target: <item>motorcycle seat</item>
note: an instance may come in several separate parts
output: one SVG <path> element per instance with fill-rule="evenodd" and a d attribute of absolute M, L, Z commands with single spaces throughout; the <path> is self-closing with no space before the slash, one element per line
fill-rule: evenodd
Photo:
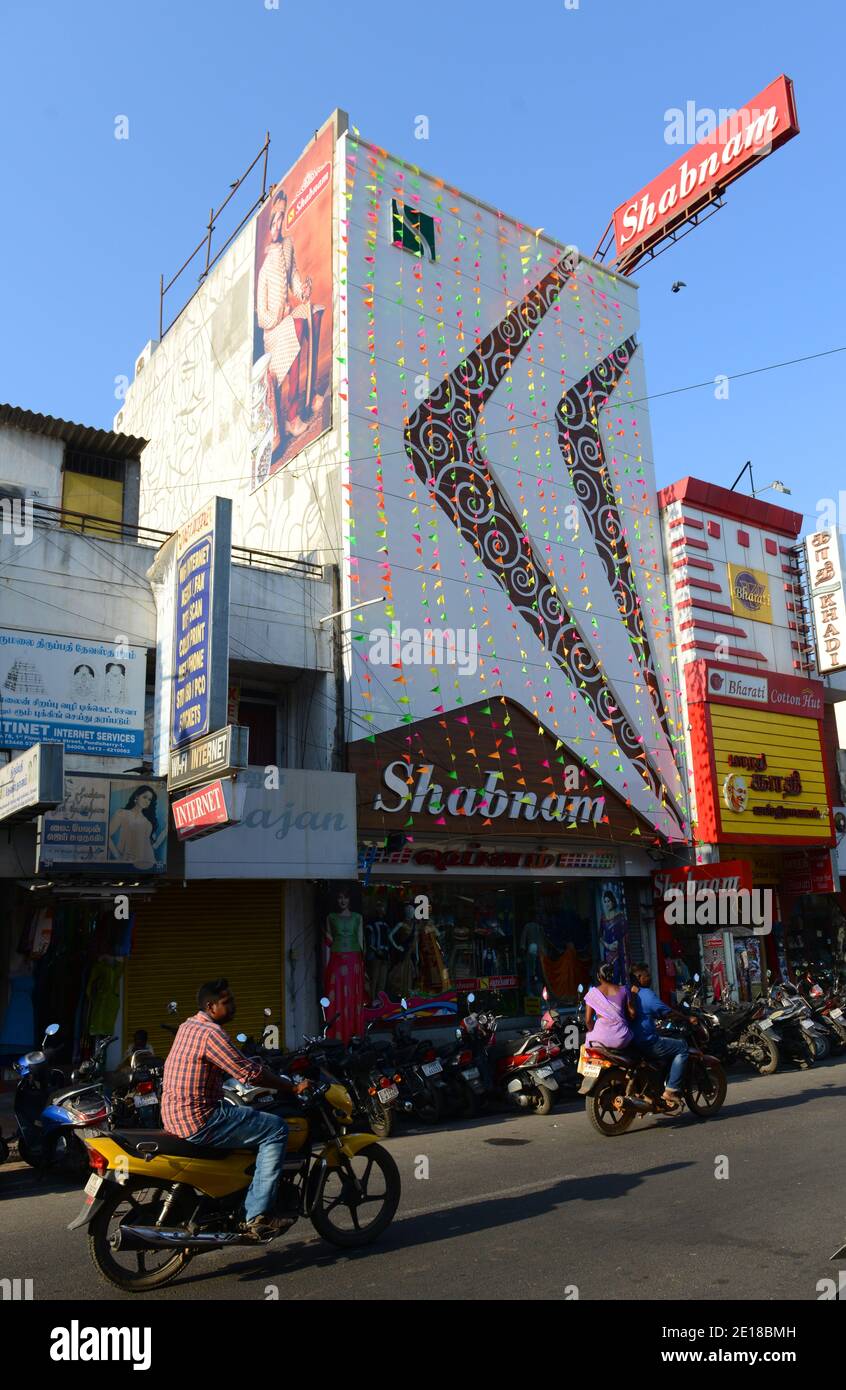
<path fill-rule="evenodd" d="M 139 1145 L 157 1144 L 157 1155 L 190 1158 L 222 1158 L 239 1151 L 238 1146 L 220 1147 L 216 1145 L 198 1144 L 186 1139 L 172 1135 L 160 1129 L 139 1129 L 106 1131 L 106 1136 L 113 1139 L 128 1152 L 144 1157 L 144 1153 L 139 1153 Z"/>
<path fill-rule="evenodd" d="M 591 1043 L 587 1045 L 591 1051 L 595 1051 L 612 1060 L 622 1062 L 629 1065 L 640 1059 L 632 1050 L 622 1049 L 612 1049 L 597 1043 Z"/>

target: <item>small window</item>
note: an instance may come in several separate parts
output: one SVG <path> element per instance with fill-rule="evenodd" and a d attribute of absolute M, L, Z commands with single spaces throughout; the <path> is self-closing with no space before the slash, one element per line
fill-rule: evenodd
<path fill-rule="evenodd" d="M 407 250 L 420 257 L 424 255 L 424 246 L 428 251 L 429 259 L 434 262 L 437 258 L 435 222 L 432 216 L 409 206 L 394 198 L 392 202 L 392 245 Z"/>
<path fill-rule="evenodd" d="M 120 460 L 66 449 L 63 466 L 62 508 L 65 512 L 80 514 L 63 517 L 62 524 L 67 529 L 115 534 L 123 519 L 124 462 Z M 97 527 L 97 519 L 107 524 Z"/>

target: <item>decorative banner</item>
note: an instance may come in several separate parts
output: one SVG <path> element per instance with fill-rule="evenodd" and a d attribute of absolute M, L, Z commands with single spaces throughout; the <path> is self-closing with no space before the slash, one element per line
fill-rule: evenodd
<path fill-rule="evenodd" d="M 256 239 L 253 372 L 251 389 L 252 489 L 259 487 L 332 426 L 332 353 L 333 331 L 332 300 L 332 245 L 334 129 L 329 125 L 281 181 L 276 183 L 256 223 Z"/>
<path fill-rule="evenodd" d="M 613 214 L 617 262 L 628 273 L 648 249 L 662 240 L 670 230 L 678 228 L 720 195 L 730 183 L 799 132 L 791 80 L 782 74 L 746 106 L 723 122 L 713 134 L 701 141 L 633 197 L 617 207 Z"/>
<path fill-rule="evenodd" d="M 246 768 L 248 760 L 249 729 L 241 726 L 228 725 L 222 729 L 199 740 L 194 741 L 171 753 L 168 777 L 168 788 L 171 792 L 206 780 L 210 777 L 222 776 L 234 769 Z"/>
<path fill-rule="evenodd" d="M 231 499 L 215 498 L 176 531 L 174 634 L 171 683 L 172 687 L 171 749 L 180 748 L 188 742 L 225 725 L 228 695 L 229 620 L 231 557 Z"/>
<path fill-rule="evenodd" d="M 821 531 L 807 537 L 805 541 L 809 586 L 816 638 L 816 655 L 818 670 L 823 674 L 846 669 L 846 600 L 844 596 L 842 566 L 838 532 Z"/>
<path fill-rule="evenodd" d="M 0 746 L 26 749 L 39 742 L 60 742 L 68 753 L 141 759 L 144 751 L 144 713 L 146 674 L 146 652 L 144 648 L 0 629 Z"/>
<path fill-rule="evenodd" d="M 66 773 L 64 780 L 64 799 L 54 810 L 40 817 L 36 871 L 53 873 L 100 872 L 111 874 L 160 874 L 166 870 L 167 844 L 167 804 L 165 783 L 159 780 L 109 776 L 95 773 Z"/>
<path fill-rule="evenodd" d="M 28 820 L 59 804 L 64 797 L 63 769 L 64 749 L 59 743 L 42 743 L 30 748 L 0 769 L 0 821 Z"/>
<path fill-rule="evenodd" d="M 769 584 L 771 579 L 765 572 L 745 566 L 728 563 L 730 601 L 732 610 L 736 615 L 772 624 L 772 611 Z"/>

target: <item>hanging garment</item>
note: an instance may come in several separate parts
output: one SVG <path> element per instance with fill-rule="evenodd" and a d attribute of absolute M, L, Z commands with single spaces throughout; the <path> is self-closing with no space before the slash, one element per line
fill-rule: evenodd
<path fill-rule="evenodd" d="M 113 1031 L 120 1005 L 120 983 L 122 975 L 122 965 L 117 962 L 105 960 L 97 960 L 91 970 L 86 993 L 90 1007 L 87 1031 L 92 1036 L 110 1035 Z"/>

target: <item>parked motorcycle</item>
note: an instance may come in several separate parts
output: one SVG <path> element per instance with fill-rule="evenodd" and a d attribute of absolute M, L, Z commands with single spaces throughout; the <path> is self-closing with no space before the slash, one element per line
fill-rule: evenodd
<path fill-rule="evenodd" d="M 513 1039 L 507 1039 L 494 1041 L 490 1049 L 494 1068 L 495 1085 L 501 1097 L 519 1108 L 540 1115 L 546 1115 L 550 1113 L 559 1088 L 558 1076 L 564 1073 L 565 1065 L 560 1055 L 562 1049 L 551 1038 L 548 1031 L 543 1030 Z M 498 1020 L 493 1019 L 494 1030 Z"/>
<path fill-rule="evenodd" d="M 465 1118 L 473 1118 L 485 1109 L 489 1095 L 493 1089 L 493 1075 L 488 1054 L 487 1015 L 469 1012 L 456 1029 L 454 1042 L 442 1049 L 440 1054 L 443 1065 L 449 1112 Z M 475 995 L 471 992 L 467 997 L 468 1004 L 475 1003 Z"/>
<path fill-rule="evenodd" d="M 804 1068 L 824 1059 L 830 1052 L 830 1040 L 825 1027 L 815 1018 L 810 1007 L 794 986 L 784 982 L 772 988 L 771 997 L 774 1006 L 768 1014 L 780 1052 Z"/>
<path fill-rule="evenodd" d="M 86 1229 L 90 1256 L 101 1277 L 124 1292 L 146 1292 L 171 1282 L 199 1252 L 256 1244 L 241 1231 L 244 1194 L 250 1183 L 255 1163 L 255 1151 L 198 1145 L 158 1130 L 111 1131 L 89 1127 L 84 1134 L 91 1174 L 85 1189 L 85 1205 L 68 1229 Z M 336 1246 L 351 1249 L 373 1243 L 392 1221 L 401 1195 L 400 1175 L 393 1158 L 371 1135 L 347 1133 L 353 1119 L 353 1101 L 344 1086 L 325 1081 L 294 1102 L 280 1102 L 278 1093 L 252 1087 L 242 1102 L 285 1115 L 289 1128 L 288 1146 L 274 1214 L 309 1218 L 317 1233 Z"/>
<path fill-rule="evenodd" d="M 730 1008 L 708 1010 L 703 1001 L 703 991 L 700 977 L 697 973 L 685 988 L 681 1006 L 695 1011 L 707 1035 L 705 1042 L 708 1052 L 716 1057 L 725 1068 L 739 1063 L 750 1067 L 760 1075 L 768 1075 L 777 1071 L 779 1059 L 778 1047 L 772 1035 L 772 1026 L 767 1018 L 768 1006 L 764 999 Z"/>
<path fill-rule="evenodd" d="M 588 1120 L 602 1137 L 613 1137 L 626 1132 L 637 1118 L 646 1114 L 673 1115 L 680 1113 L 685 1103 L 694 1115 L 703 1119 L 713 1118 L 724 1104 L 727 1087 L 725 1072 L 716 1057 L 705 1052 L 700 1045 L 691 1046 L 681 1098 L 674 1104 L 663 1099 L 666 1068 L 665 1062 L 654 1062 L 634 1050 L 615 1051 L 593 1043 L 584 1047 L 577 1067 L 583 1078 L 580 1093 L 585 1095 Z M 701 1044 L 705 1034 L 691 1023 L 686 1027 L 693 1043 Z"/>
<path fill-rule="evenodd" d="M 18 1154 L 21 1159 L 40 1172 L 52 1166 L 75 1174 L 87 1169 L 87 1155 L 78 1134 L 79 1129 L 87 1125 L 108 1121 L 109 1109 L 100 1081 L 78 1076 L 68 1084 L 61 1071 L 50 1064 L 56 1050 L 48 1048 L 48 1040 L 59 1032 L 59 1024 L 50 1024 L 45 1032 L 41 1048 L 27 1053 L 19 1059 L 14 1068 L 20 1078 L 15 1091 L 14 1114 L 18 1132 Z M 96 1071 L 113 1037 L 101 1041 L 92 1060 Z"/>

